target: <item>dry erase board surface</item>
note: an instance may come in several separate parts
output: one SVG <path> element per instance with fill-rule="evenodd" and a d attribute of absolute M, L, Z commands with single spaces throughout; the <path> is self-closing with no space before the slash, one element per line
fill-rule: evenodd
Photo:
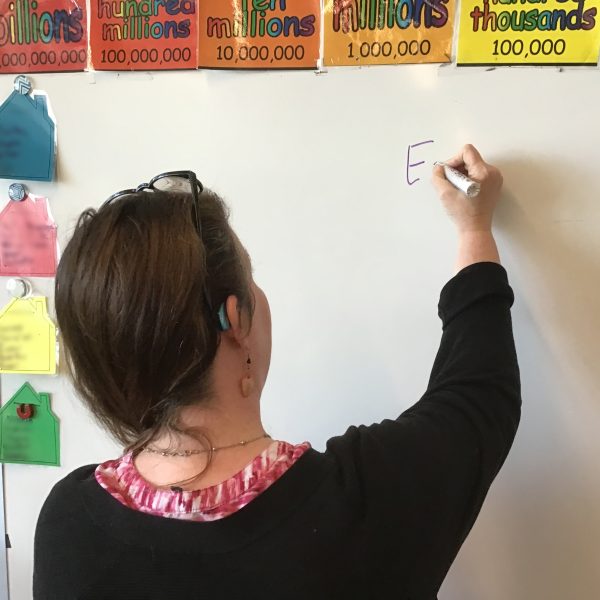
<path fill-rule="evenodd" d="M 191 169 L 232 206 L 233 224 L 254 259 L 255 278 L 270 298 L 273 320 L 273 356 L 270 377 L 263 395 L 264 426 L 273 436 L 295 442 L 310 440 L 317 449 L 348 426 L 394 417 L 417 400 L 424 390 L 440 336 L 437 303 L 440 289 L 452 273 L 456 236 L 429 183 L 432 161 L 445 159 L 466 141 L 478 145 L 486 158 L 502 168 L 507 186 L 497 220 L 497 241 L 517 297 L 512 316 L 522 372 L 524 406 L 522 423 L 512 451 L 439 595 L 443 600 L 562 600 L 595 598 L 600 585 L 597 544 L 600 537 L 600 407 L 598 278 L 600 271 L 600 218 L 598 153 L 600 78 L 597 70 L 517 69 L 484 70 L 420 65 L 305 72 L 230 73 L 214 71 L 150 74 L 83 73 L 34 76 L 34 86 L 48 92 L 58 127 L 58 182 L 29 184 L 33 193 L 48 196 L 63 248 L 77 215 L 86 207 L 99 205 L 111 192 L 134 186 L 167 169 Z M 61 468 L 6 465 L 6 508 L 12 600 L 30 599 L 34 526 L 40 507 L 53 484 L 76 467 L 116 456 L 119 449 L 93 424 L 62 375 L 27 377 L 37 391 L 52 393 L 53 408 L 61 421 Z M 3 403 L 23 384 L 24 376 L 6 375 L 1 378 Z M 36 292 L 51 294 L 52 280 L 33 279 Z M 0 95 L 9 95 L 13 76 L 1 76 Z"/>

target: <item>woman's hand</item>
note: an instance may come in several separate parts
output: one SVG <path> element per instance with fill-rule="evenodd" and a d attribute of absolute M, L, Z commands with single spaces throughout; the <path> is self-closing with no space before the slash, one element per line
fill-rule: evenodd
<path fill-rule="evenodd" d="M 502 175 L 497 168 L 485 162 L 475 147 L 467 143 L 456 156 L 445 163 L 456 168 L 481 185 L 481 192 L 474 198 L 470 198 L 463 192 L 452 185 L 446 178 L 442 166 L 434 166 L 433 183 L 447 212 L 456 225 L 459 235 L 459 244 L 456 265 L 456 272 L 474 263 L 481 262 L 501 262 L 492 232 L 493 213 L 498 202 L 503 180 Z"/>
<path fill-rule="evenodd" d="M 481 185 L 481 192 L 474 198 L 470 198 L 451 184 L 446 178 L 442 166 L 435 166 L 433 173 L 433 183 L 447 212 L 457 227 L 459 233 L 472 232 L 491 231 L 493 213 L 498 201 L 503 179 L 499 169 L 485 162 L 474 146 L 467 143 L 457 155 L 445 163 L 459 170 Z"/>

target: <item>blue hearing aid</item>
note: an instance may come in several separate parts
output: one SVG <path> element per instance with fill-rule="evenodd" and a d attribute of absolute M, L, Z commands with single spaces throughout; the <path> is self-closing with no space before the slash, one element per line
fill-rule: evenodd
<path fill-rule="evenodd" d="M 226 331 L 230 329 L 230 323 L 226 313 L 225 303 L 222 303 L 219 308 L 218 311 L 219 327 L 221 331 Z"/>

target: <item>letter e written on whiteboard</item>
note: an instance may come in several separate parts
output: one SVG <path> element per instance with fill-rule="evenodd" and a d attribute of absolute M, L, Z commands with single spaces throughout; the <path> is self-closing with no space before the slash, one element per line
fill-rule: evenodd
<path fill-rule="evenodd" d="M 415 144 L 409 145 L 407 150 L 406 167 L 406 181 L 409 186 L 411 186 L 421 180 L 419 176 L 414 179 L 411 179 L 411 170 L 424 164 L 426 162 L 423 160 L 415 162 L 411 162 L 412 158 L 411 153 L 412 150 L 421 146 L 433 143 L 435 140 L 426 140 Z"/>

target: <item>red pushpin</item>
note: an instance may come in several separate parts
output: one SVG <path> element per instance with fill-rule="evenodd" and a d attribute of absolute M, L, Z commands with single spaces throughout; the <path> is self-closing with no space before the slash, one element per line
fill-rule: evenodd
<path fill-rule="evenodd" d="M 17 414 L 20 419 L 25 420 L 32 418 L 34 413 L 34 409 L 32 404 L 18 404 L 16 410 Z"/>

